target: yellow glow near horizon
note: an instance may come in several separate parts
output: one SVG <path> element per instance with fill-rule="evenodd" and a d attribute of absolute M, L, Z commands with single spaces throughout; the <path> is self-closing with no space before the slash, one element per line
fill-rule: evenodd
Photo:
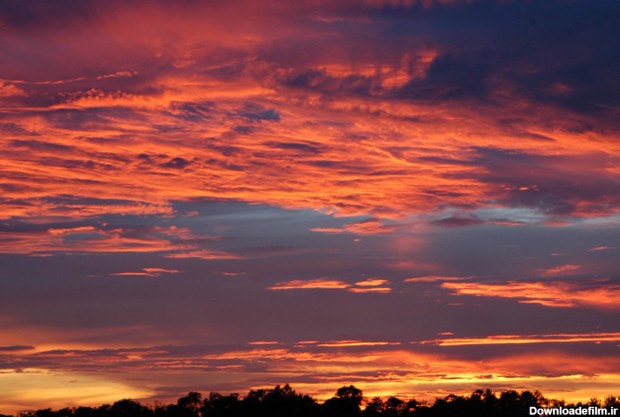
<path fill-rule="evenodd" d="M 124 398 L 138 398 L 152 395 L 151 391 L 114 380 L 104 375 L 99 376 L 70 372 L 55 372 L 43 369 L 22 369 L 24 370 L 0 373 L 0 385 L 2 389 L 0 393 L 0 413 L 15 413 L 19 411 L 46 408 L 58 408 L 78 406 L 97 406 Z"/>

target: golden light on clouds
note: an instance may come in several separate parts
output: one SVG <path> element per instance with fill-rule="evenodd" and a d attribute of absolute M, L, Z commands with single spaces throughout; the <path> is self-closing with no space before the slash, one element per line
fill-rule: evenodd
<path fill-rule="evenodd" d="M 4 410 L 15 411 L 32 408 L 33 400 L 40 401 L 41 408 L 46 405 L 58 408 L 81 405 L 97 405 L 113 402 L 121 398 L 131 397 L 136 398 L 147 397 L 153 394 L 151 390 L 128 383 L 116 381 L 106 375 L 98 376 L 74 372 L 59 372 L 42 369 L 22 369 L 17 372 L 0 371 L 0 383 L 3 388 L 0 394 L 0 400 Z"/>

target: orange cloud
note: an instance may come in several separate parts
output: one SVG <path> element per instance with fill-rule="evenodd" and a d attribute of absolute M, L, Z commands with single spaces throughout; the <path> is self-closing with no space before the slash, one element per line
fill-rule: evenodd
<path fill-rule="evenodd" d="M 443 276 L 424 276 L 420 277 L 415 277 L 407 278 L 402 282 L 409 283 L 429 283 L 435 282 L 458 281 L 462 281 L 468 279 L 469 277 L 444 276 Z"/>
<path fill-rule="evenodd" d="M 471 136 L 488 131 L 476 145 L 504 149 L 511 136 L 495 126 L 492 118 L 460 108 L 451 119 L 427 106 L 398 102 L 381 104 L 354 97 L 336 98 L 328 103 L 290 97 L 292 92 L 277 86 L 267 87 L 251 78 L 228 82 L 203 76 L 163 75 L 155 83 L 171 87 L 156 95 L 93 93 L 49 109 L 49 114 L 71 110 L 107 109 L 113 116 L 72 127 L 58 126 L 44 116 L 17 115 L 15 122 L 47 140 L 30 141 L 18 139 L 5 144 L 0 171 L 6 185 L 3 195 L 7 200 L 0 209 L 0 218 L 40 218 L 48 216 L 63 216 L 78 219 L 112 213 L 168 216 L 174 214 L 169 201 L 186 201 L 196 197 L 232 199 L 270 204 L 290 208 L 323 209 L 343 215 L 373 215 L 377 217 L 397 218 L 455 204 L 479 207 L 486 198 L 497 197 L 499 193 L 530 193 L 498 187 L 483 180 L 484 169 L 467 161 L 478 157 L 469 149 Z M 567 134 L 557 138 L 553 145 L 525 140 L 519 142 L 523 152 L 535 149 L 540 155 L 583 152 L 576 137 Z M 396 226 L 375 219 L 334 228 L 312 228 L 314 232 L 368 235 L 393 232 Z M 74 202 L 60 205 L 49 201 L 58 195 L 128 201 L 125 206 L 114 203 L 87 205 Z M 417 114 L 429 120 L 426 125 L 415 124 L 405 119 L 406 114 Z M 425 137 L 424 147 L 403 143 L 402 137 Z M 344 138 L 357 135 L 366 137 L 351 150 Z M 342 134 L 326 128 L 335 118 L 345 127 Z M 596 158 L 584 158 L 584 168 L 595 170 Z M 242 102 L 254 101 L 261 110 L 244 110 Z M 188 134 L 206 143 L 199 147 L 185 139 Z M 587 204 L 575 201 L 579 214 L 585 216 Z M 604 136 L 599 141 L 610 146 L 609 152 L 618 152 Z M 234 152 L 228 150 L 230 136 L 235 138 Z M 520 224 L 509 218 L 495 223 Z M 215 102 L 208 110 L 200 108 L 206 102 Z M 105 137 L 106 150 L 101 149 L 100 137 Z M 271 181 L 285 173 L 286 181 Z M 377 113 L 384 115 L 379 119 L 370 117 Z M 129 109 L 124 115 L 119 108 Z"/>
<path fill-rule="evenodd" d="M 135 233 L 131 230 L 119 228 L 111 229 L 106 229 L 90 227 L 82 227 L 71 229 L 51 229 L 47 231 L 35 232 L 21 232 L 5 233 L 0 239 L 0 253 L 27 254 L 35 254 L 43 252 L 82 253 L 86 252 L 97 253 L 140 252 L 153 252 L 177 250 L 180 246 L 173 243 L 173 239 L 177 231 L 173 229 L 163 229 L 153 230 L 149 233 Z"/>
<path fill-rule="evenodd" d="M 322 279 L 315 279 L 306 281 L 304 280 L 296 280 L 281 282 L 279 282 L 272 286 L 267 289 L 274 290 L 286 290 L 309 289 L 345 289 L 350 287 L 350 285 L 342 281 L 329 279 L 320 278 Z"/>
<path fill-rule="evenodd" d="M 391 292 L 391 288 L 381 286 L 390 282 L 384 279 L 373 278 L 358 282 L 353 285 L 343 281 L 325 278 L 319 278 L 321 279 L 305 280 L 296 280 L 279 282 L 267 289 L 273 290 L 287 290 L 310 289 L 325 289 L 346 290 L 355 293 L 387 293 Z"/>
<path fill-rule="evenodd" d="M 108 226 L 104 223 L 97 226 L 84 226 L 69 228 L 51 228 L 46 230 L 30 231 L 16 231 L 3 233 L 0 237 L 0 253 L 25 254 L 33 256 L 51 256 L 56 253 L 70 254 L 85 253 L 160 253 L 164 256 L 170 258 L 234 259 L 239 259 L 238 255 L 213 249 L 199 248 L 209 242 L 217 240 L 215 237 L 195 234 L 187 228 L 180 228 L 175 226 L 163 227 L 157 226 L 120 228 Z M 165 272 L 153 269 L 140 272 L 149 273 Z"/>
<path fill-rule="evenodd" d="M 487 345 L 520 344 L 560 343 L 601 342 L 616 342 L 620 341 L 620 332 L 608 332 L 606 333 L 579 333 L 557 334 L 527 335 L 497 335 L 480 338 L 444 338 L 421 342 L 423 344 L 435 344 L 441 346 Z"/>
<path fill-rule="evenodd" d="M 312 228 L 311 231 L 316 232 L 330 234 L 336 234 L 349 233 L 359 235 L 371 235 L 389 233 L 395 230 L 396 226 L 388 226 L 377 220 L 368 220 L 361 222 L 353 223 L 345 225 L 339 228 Z"/>
<path fill-rule="evenodd" d="M 346 289 L 350 292 L 357 293 L 389 293 L 393 290 L 392 289 L 388 287 L 362 287 L 360 288 L 353 287 Z"/>
<path fill-rule="evenodd" d="M 400 345 L 400 342 L 373 341 L 351 340 L 339 340 L 335 341 L 320 343 L 316 346 L 325 347 L 347 347 L 370 346 L 381 346 L 396 345 Z"/>
<path fill-rule="evenodd" d="M 509 281 L 504 284 L 487 284 L 475 282 L 443 282 L 441 287 L 451 290 L 458 295 L 467 295 L 515 299 L 521 303 L 538 304 L 551 307 L 590 307 L 614 310 L 619 309 L 620 291 L 620 285 L 602 280 L 573 282 L 569 281 L 541 282 L 525 282 Z"/>
<path fill-rule="evenodd" d="M 17 113 L 14 122 L 42 139 L 12 139 L 0 156 L 3 162 L 1 172 L 6 185 L 3 195 L 7 200 L 0 209 L 0 218 L 40 218 L 44 216 L 65 216 L 77 219 L 111 213 L 168 216 L 174 214 L 169 201 L 185 201 L 197 197 L 214 197 L 272 204 L 284 207 L 324 209 L 341 214 L 374 214 L 378 217 L 398 218 L 452 204 L 480 206 L 485 197 L 496 197 L 501 188 L 480 179 L 486 170 L 469 162 L 477 157 L 470 149 L 470 136 L 479 137 L 477 145 L 505 150 L 511 134 L 500 129 L 493 117 L 461 108 L 449 109 L 455 113 L 447 118 L 443 110 L 415 103 L 393 102 L 380 103 L 353 96 L 339 96 L 328 102 L 303 96 L 295 99 L 295 91 L 285 88 L 274 80 L 255 80 L 268 75 L 260 73 L 229 81 L 204 76 L 179 74 L 160 74 L 152 83 L 165 86 L 160 92 L 147 94 L 91 90 L 47 109 L 50 117 Z M 582 153 L 588 152 L 575 134 L 540 131 L 556 137 L 553 144 L 522 138 L 519 143 L 522 153 L 534 149 L 539 155 L 583 154 L 584 168 L 595 169 L 596 158 Z M 394 231 L 395 226 L 375 219 L 336 228 L 313 228 L 315 232 L 369 235 Z M 55 112 L 91 109 L 108 111 L 111 115 L 102 120 L 95 117 L 73 126 L 60 126 L 51 117 Z M 50 203 L 58 195 L 127 201 L 126 206 L 110 202 L 96 205 Z M 338 65 L 343 80 L 359 71 L 355 65 Z M 403 137 L 425 137 L 424 147 L 402 142 Z M 613 142 L 599 134 L 599 140 L 611 152 L 618 151 Z M 341 133 L 326 128 L 335 118 L 344 127 Z M 425 124 L 414 124 L 405 117 L 413 113 L 426 120 Z M 351 150 L 345 137 L 364 136 Z M 206 143 L 199 147 L 185 139 L 188 134 Z M 528 192 L 511 186 L 506 185 L 501 193 Z M 242 102 L 253 101 L 260 110 L 244 109 Z M 234 153 L 228 149 L 229 137 L 235 137 Z M 287 181 L 271 181 L 285 172 Z M 123 78 L 132 78 L 128 71 L 119 71 Z M 495 223 L 516 224 L 508 218 Z M 373 118 L 372 114 L 382 114 L 382 119 Z M 282 161 L 276 166 L 269 162 Z"/>
<path fill-rule="evenodd" d="M 166 269 L 164 268 L 151 267 L 147 268 L 144 268 L 140 271 L 132 272 L 125 272 L 113 273 L 109 276 L 145 276 L 154 277 L 158 276 L 162 274 L 172 274 L 179 273 L 179 270 Z"/>
<path fill-rule="evenodd" d="M 381 278 L 370 278 L 365 280 L 356 282 L 355 284 L 356 286 L 367 287 L 371 287 L 380 286 L 389 283 L 389 281 L 385 279 Z"/>
<path fill-rule="evenodd" d="M 10 353 L 12 360 L 19 358 L 20 363 L 34 365 L 29 369 L 49 375 L 75 375 L 84 382 L 90 376 L 83 363 L 90 363 L 97 372 L 97 383 L 93 388 L 93 398 L 84 400 L 84 404 L 97 401 L 108 386 L 127 386 L 127 392 L 157 391 L 158 383 L 166 375 L 183 373 L 179 383 L 184 389 L 190 380 L 197 391 L 212 390 L 223 380 L 229 381 L 228 388 L 237 391 L 243 391 L 257 385 L 275 385 L 285 379 L 297 389 L 323 400 L 332 396 L 334 391 L 345 383 L 353 384 L 362 389 L 367 397 L 398 394 L 412 395 L 419 400 L 428 400 L 450 393 L 463 394 L 484 387 L 498 390 L 519 387 L 542 390 L 546 395 L 569 399 L 586 400 L 594 396 L 602 396 L 612 391 L 620 374 L 620 359 L 607 355 L 577 355 L 554 351 L 534 351 L 512 355 L 493 356 L 481 361 L 444 354 L 418 352 L 404 349 L 398 342 L 358 340 L 338 340 L 304 345 L 271 347 L 260 341 L 265 346 L 234 349 L 211 353 L 188 352 L 188 346 L 177 349 L 173 346 L 154 348 L 87 350 L 83 349 L 59 350 L 16 351 Z M 11 393 L 13 398 L 23 395 L 37 383 L 36 377 L 17 385 Z M 46 393 L 40 397 L 49 406 L 56 407 L 57 399 Z M 0 373 L 0 378 L 16 378 L 17 372 Z M 52 369 L 40 367 L 40 363 L 53 363 Z"/>

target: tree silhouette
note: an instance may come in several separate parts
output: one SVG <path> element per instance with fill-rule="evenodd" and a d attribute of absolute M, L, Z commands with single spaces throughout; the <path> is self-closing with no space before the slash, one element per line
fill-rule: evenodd
<path fill-rule="evenodd" d="M 124 399 L 114 403 L 111 407 L 109 413 L 115 417 L 150 417 L 151 412 L 148 408 L 142 405 L 138 402 L 130 399 Z"/>
<path fill-rule="evenodd" d="M 338 388 L 335 396 L 327 400 L 323 405 L 323 414 L 328 417 L 351 417 L 358 416 L 361 412 L 360 408 L 363 398 L 363 394 L 361 390 L 352 385 Z"/>
<path fill-rule="evenodd" d="M 609 396 L 603 400 L 593 399 L 585 403 L 567 404 L 562 400 L 547 399 L 539 392 L 509 390 L 496 394 L 489 390 L 476 390 L 470 396 L 451 394 L 442 398 L 438 398 L 431 404 L 410 399 L 406 400 L 396 397 L 365 399 L 361 390 L 352 385 L 339 388 L 333 397 L 320 404 L 308 395 L 297 394 L 288 384 L 270 389 L 252 389 L 243 399 L 237 394 L 223 395 L 212 392 L 203 401 L 201 393 L 193 391 L 178 399 L 176 403 L 168 405 L 158 404 L 148 407 L 130 399 L 120 400 L 111 405 L 107 404 L 97 407 L 64 408 L 56 411 L 49 408 L 19 413 L 17 417 L 452 417 L 508 417 L 528 415 L 530 407 L 563 407 L 568 408 L 585 406 L 610 407 L 620 408 L 620 398 L 616 396 Z"/>
<path fill-rule="evenodd" d="M 242 407 L 245 415 L 256 417 L 310 417 L 316 415 L 318 406 L 315 400 L 309 396 L 297 394 L 288 384 L 283 387 L 278 385 L 273 389 L 266 389 L 252 390 L 248 394 L 242 401 Z"/>
<path fill-rule="evenodd" d="M 203 405 L 202 399 L 202 395 L 198 392 L 189 392 L 186 396 L 179 398 L 176 405 L 178 409 L 178 417 L 201 417 L 202 413 L 201 409 Z"/>
<path fill-rule="evenodd" d="M 241 416 L 241 403 L 239 399 L 239 395 L 235 393 L 225 396 L 218 393 L 211 392 L 208 398 L 204 400 L 203 405 L 201 409 L 203 416 L 214 417 L 234 417 Z"/>

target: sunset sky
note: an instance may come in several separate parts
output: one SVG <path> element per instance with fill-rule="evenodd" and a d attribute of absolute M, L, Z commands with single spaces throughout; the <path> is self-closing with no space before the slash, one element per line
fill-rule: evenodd
<path fill-rule="evenodd" d="M 340 386 L 354 384 L 367 396 L 394 395 L 428 399 L 479 388 L 533 390 L 569 400 L 620 394 L 620 4 L 615 0 L 308 0 L 302 1 L 0 0 L 0 414 L 35 408 L 103 404 L 130 397 L 145 403 L 174 400 L 190 391 L 231 393 L 288 383 L 296 390 L 325 400 Z"/>

